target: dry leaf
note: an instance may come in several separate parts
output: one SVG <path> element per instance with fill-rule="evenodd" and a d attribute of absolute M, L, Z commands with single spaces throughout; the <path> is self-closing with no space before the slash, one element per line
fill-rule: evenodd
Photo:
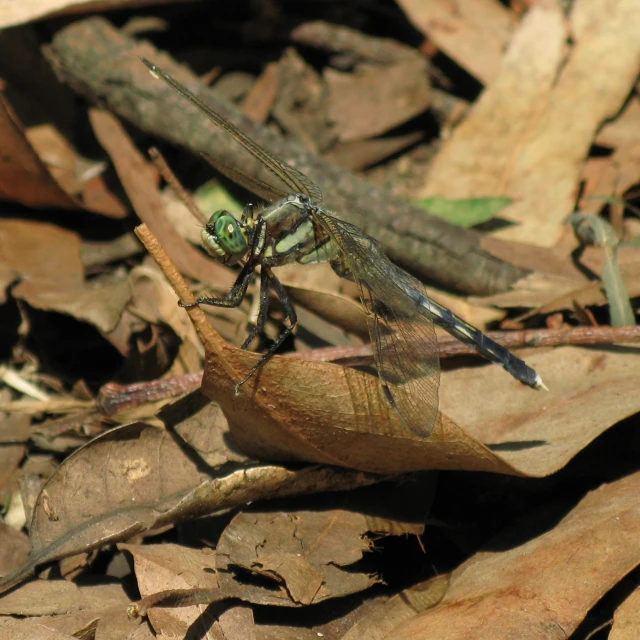
<path fill-rule="evenodd" d="M 449 587 L 449 576 L 443 575 L 404 590 L 400 593 L 386 600 L 373 604 L 365 618 L 351 627 L 341 640 L 381 640 L 389 632 L 403 622 L 428 609 L 437 605 L 445 595 Z"/>
<path fill-rule="evenodd" d="M 132 294 L 132 303 L 137 311 L 148 321 L 154 323 L 165 323 L 175 332 L 180 341 L 179 353 L 173 358 L 173 366 L 166 372 L 166 376 L 177 375 L 193 371 L 197 371 L 200 367 L 203 351 L 193 327 L 184 311 L 178 306 L 175 294 L 170 287 L 158 269 L 141 265 L 131 270 L 130 275 Z"/>
<path fill-rule="evenodd" d="M 609 303 L 604 292 L 602 283 L 598 280 L 592 282 L 539 273 L 534 273 L 518 282 L 512 291 L 485 297 L 474 297 L 470 300 L 506 308 L 513 307 L 533 307 L 533 311 L 526 315 L 547 314 L 563 310 L 572 310 L 575 304 L 582 306 L 605 305 Z M 637 297 L 640 293 L 640 263 L 636 261 L 623 264 L 620 269 L 622 277 L 630 297 Z M 588 267 L 595 272 L 599 272 L 602 260 L 588 261 Z M 633 258 L 638 258 L 638 250 L 632 250 Z"/>
<path fill-rule="evenodd" d="M 135 572 L 139 590 L 143 596 L 169 590 L 203 588 L 216 589 L 221 586 L 216 567 L 216 553 L 210 549 L 197 550 L 174 544 L 146 545 L 120 544 L 119 548 L 132 554 L 134 560 Z M 172 608 L 155 607 L 148 612 L 149 620 L 157 634 L 163 637 L 185 638 L 188 630 L 193 626 L 192 633 L 209 629 L 215 620 L 215 615 L 206 613 L 206 605 L 195 605 L 190 607 Z"/>
<path fill-rule="evenodd" d="M 92 324 L 105 332 L 111 331 L 117 324 L 130 295 L 128 280 L 125 272 L 117 271 L 85 283 L 83 266 L 80 255 L 80 243 L 76 234 L 45 223 L 6 219 L 0 222 L 0 254 L 5 262 L 21 280 L 12 290 L 13 297 L 27 301 L 33 307 L 67 314 Z"/>
<path fill-rule="evenodd" d="M 25 134 L 25 130 L 5 98 L 0 97 L 0 144 L 5 151 L 0 174 L 0 191 L 4 199 L 15 201 L 28 206 L 42 207 L 47 206 L 56 206 L 69 209 L 79 209 L 82 205 L 63 190 L 52 176 L 31 145 Z M 0 15 L 2 15 L 2 10 L 0 5 Z"/>
<path fill-rule="evenodd" d="M 25 445 L 29 437 L 29 431 L 30 421 L 27 415 L 15 415 L 3 416 L 0 422 L 0 491 L 7 490 L 7 485 L 23 458 L 26 450 Z"/>
<path fill-rule="evenodd" d="M 0 576 L 4 576 L 17 569 L 28 560 L 30 549 L 28 538 L 24 533 L 0 522 Z"/>
<path fill-rule="evenodd" d="M 121 585 L 79 586 L 65 580 L 36 580 L 22 586 L 20 589 L 3 596 L 0 600 L 0 614 L 5 615 L 37 616 L 52 615 L 57 615 L 91 609 L 96 612 L 113 607 L 125 608 L 131 602 Z"/>
<path fill-rule="evenodd" d="M 579 204 L 579 210 L 584 213 L 596 213 L 607 204 L 607 199 L 614 197 L 622 199 L 625 192 L 637 182 L 640 176 L 640 101 L 636 98 L 630 100 L 621 114 L 612 122 L 605 125 L 599 133 L 595 143 L 615 149 L 613 153 L 605 158 L 590 158 L 584 172 L 586 178 Z"/>
<path fill-rule="evenodd" d="M 97 138 L 109 155 L 139 217 L 151 227 L 161 240 L 182 272 L 208 284 L 213 279 L 218 286 L 229 288 L 234 280 L 232 273 L 227 269 L 211 260 L 175 233 L 162 209 L 162 199 L 157 188 L 156 172 L 135 147 L 125 130 L 116 118 L 108 112 L 92 109 L 90 113 L 90 120 Z"/>
<path fill-rule="evenodd" d="M 428 80 L 426 59 L 415 57 L 386 67 L 374 66 L 362 68 L 358 74 L 344 73 L 329 69 L 325 71 L 324 77 L 330 89 L 329 119 L 336 123 L 341 142 L 351 142 L 377 136 L 409 120 L 425 111 L 430 104 L 430 89 Z"/>
<path fill-rule="evenodd" d="M 442 388 L 441 409 L 459 424 L 464 424 L 466 431 L 484 442 L 521 473 L 534 476 L 543 476 L 562 468 L 574 455 L 607 429 L 640 410 L 640 398 L 634 391 L 640 371 L 640 350 L 637 346 L 604 348 L 559 347 L 533 357 L 529 360 L 543 376 L 550 392 L 542 394 L 516 394 L 499 381 L 504 374 L 496 367 L 484 367 L 481 375 L 469 376 L 462 371 L 448 373 Z"/>
<path fill-rule="evenodd" d="M 583 164 L 599 126 L 620 109 L 633 87 L 640 69 L 640 42 L 636 36 L 640 28 L 640 17 L 635 0 L 619 0 L 614 3 L 601 1 L 599 17 L 580 33 L 567 58 L 563 59 L 566 36 L 564 18 L 559 6 L 551 2 L 535 4 L 522 22 L 505 57 L 501 72 L 436 159 L 429 175 L 429 183 L 419 196 L 467 197 L 500 195 L 512 198 L 516 202 L 501 212 L 501 216 L 518 224 L 495 233 L 500 238 L 518 239 L 543 246 L 553 245 L 559 237 L 562 221 L 574 208 Z M 578 10 L 582 3 L 578 0 L 573 7 Z"/>
<path fill-rule="evenodd" d="M 636 588 L 617 609 L 615 613 L 610 633 L 608 637 L 609 640 L 634 640 L 640 636 L 640 589 Z"/>
<path fill-rule="evenodd" d="M 82 637 L 88 632 L 93 631 L 99 637 L 125 638 L 141 625 L 139 620 L 129 620 L 126 614 L 126 608 L 130 600 L 120 585 L 78 586 L 66 580 L 38 580 L 27 584 L 2 598 L 0 602 L 0 612 L 8 614 L 29 617 L 18 619 L 0 617 L 0 636 L 15 638 L 63 638 Z M 12 622 L 20 622 L 14 626 Z"/>
<path fill-rule="evenodd" d="M 463 123 L 458 126 L 432 164 L 425 188 L 419 193 L 419 197 L 475 197 L 504 196 L 517 200 L 523 196 L 514 188 L 510 188 L 510 182 L 519 178 L 516 174 L 518 155 L 528 151 L 527 140 L 540 145 L 530 130 L 540 118 L 540 104 L 547 100 L 563 58 L 566 37 L 563 13 L 554 1 L 534 4 L 519 26 L 502 61 L 499 73 L 474 105 Z M 501 210 L 500 217 L 504 218 L 514 205 Z M 530 231 L 526 242 L 531 242 Z"/>
<path fill-rule="evenodd" d="M 71 210 L 85 210 L 115 218 L 124 218 L 127 214 L 127 210 L 114 194 L 109 191 L 101 175 L 105 163 L 95 162 L 81 157 L 64 136 L 50 124 L 44 124 L 26 129 L 12 109 L 7 99 L 0 96 L 0 145 L 11 152 L 5 153 L 0 172 L 0 191 L 5 199 L 15 201 L 28 206 L 39 207 L 51 206 Z M 15 47 L 8 43 L 8 48 L 14 56 L 18 54 Z M 24 55 L 31 50 L 27 44 L 19 54 Z M 30 96 L 26 100 L 36 101 L 36 97 Z M 0 16 L 2 11 L 0 2 Z"/>
<path fill-rule="evenodd" d="M 399 4 L 413 24 L 459 65 L 487 85 L 496 77 L 500 64 L 503 50 L 507 43 L 514 25 L 514 14 L 496 0 L 457 0 L 453 2 L 446 0 L 431 0 L 427 2 L 420 0 L 400 0 Z"/>
<path fill-rule="evenodd" d="M 377 582 L 376 578 L 348 567 L 361 559 L 365 551 L 371 550 L 371 543 L 364 538 L 368 531 L 368 520 L 361 514 L 349 511 L 329 510 L 330 511 L 269 512 L 259 513 L 248 511 L 236 516 L 222 534 L 217 546 L 219 557 L 218 566 L 221 571 L 233 571 L 237 566 L 274 581 L 273 589 L 280 589 L 279 598 L 282 604 L 307 605 L 365 590 Z M 277 591 L 271 591 L 271 598 L 278 597 Z"/>
<path fill-rule="evenodd" d="M 449 589 L 440 604 L 398 627 L 384 637 L 390 640 L 418 640 L 436 637 L 440 640 L 467 640 L 471 637 L 499 640 L 525 636 L 531 640 L 565 639 L 570 636 L 594 604 L 620 580 L 640 563 L 640 552 L 635 533 L 640 525 L 640 504 L 637 498 L 640 487 L 640 472 L 603 486 L 587 495 L 568 515 L 546 533 L 524 544 L 505 551 L 480 552 L 451 573 Z M 527 534 L 522 529 L 515 537 Z"/>
<path fill-rule="evenodd" d="M 227 446 L 228 438 L 224 431 L 215 437 L 210 432 L 194 439 L 188 425 L 178 425 L 169 413 L 167 421 L 174 428 L 188 433 L 195 446 L 204 449 L 208 460 L 219 464 L 218 472 L 209 477 L 201 469 L 203 463 L 185 444 L 165 430 L 139 423 L 118 427 L 98 437 L 66 458 L 43 487 L 35 507 L 30 529 L 32 552 L 29 562 L 0 580 L 0 592 L 29 576 L 37 565 L 87 551 L 184 520 L 210 514 L 260 499 L 325 491 L 344 490 L 373 483 L 379 478 L 360 473 L 311 468 L 294 471 L 271 465 L 254 465 L 228 464 L 244 458 Z M 206 413 L 218 419 L 221 414 L 209 403 L 196 403 L 187 422 L 194 420 L 193 429 L 202 420 L 209 429 L 225 429 L 227 423 L 206 421 Z M 189 406 L 189 401 L 182 401 L 182 410 Z"/>

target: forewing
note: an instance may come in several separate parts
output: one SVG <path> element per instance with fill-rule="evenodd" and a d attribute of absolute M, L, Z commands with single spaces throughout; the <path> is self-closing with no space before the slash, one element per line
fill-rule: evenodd
<path fill-rule="evenodd" d="M 388 398 L 410 430 L 424 438 L 430 435 L 437 418 L 439 378 L 440 370 L 436 335 L 431 318 L 419 303 L 420 299 L 428 296 L 423 285 L 391 262 L 381 249 L 379 243 L 355 226 L 318 211 L 314 217 L 329 234 L 340 250 L 346 273 L 339 274 L 353 279 L 359 287 L 362 302 L 367 312 L 368 325 L 379 375 Z"/>
<path fill-rule="evenodd" d="M 299 171 L 271 154 L 247 136 L 235 126 L 205 104 L 186 88 L 145 58 L 140 60 L 149 68 L 151 72 L 159 77 L 218 126 L 229 134 L 276 177 L 282 186 L 273 191 L 286 194 L 293 193 L 300 193 L 308 196 L 314 204 L 320 203 L 322 196 L 320 189 L 312 181 Z M 235 170 L 230 174 L 222 168 L 221 170 L 224 174 L 234 180 L 241 175 L 246 178 L 242 172 Z M 245 182 L 240 181 L 241 186 L 248 186 Z M 214 160 L 212 164 L 218 168 Z"/>
<path fill-rule="evenodd" d="M 263 181 L 257 178 L 232 167 L 207 154 L 203 153 L 201 155 L 219 172 L 238 185 L 257 195 L 269 203 L 283 198 L 290 194 L 287 192 Z"/>

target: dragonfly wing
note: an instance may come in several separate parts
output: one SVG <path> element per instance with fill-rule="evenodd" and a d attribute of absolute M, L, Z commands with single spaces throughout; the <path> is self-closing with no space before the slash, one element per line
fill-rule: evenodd
<path fill-rule="evenodd" d="M 289 193 L 273 186 L 253 176 L 251 176 L 226 164 L 205 153 L 201 153 L 202 157 L 218 171 L 238 185 L 257 195 L 269 203 L 286 197 Z"/>
<path fill-rule="evenodd" d="M 329 234 L 340 250 L 341 262 L 332 264 L 340 275 L 354 280 L 359 288 L 362 302 L 367 312 L 368 324 L 379 376 L 387 397 L 411 431 L 423 437 L 430 435 L 437 417 L 440 368 L 437 341 L 433 323 L 420 301 L 429 298 L 423 285 L 391 262 L 383 252 L 379 243 L 355 226 L 318 211 L 313 216 Z"/>
<path fill-rule="evenodd" d="M 186 88 L 145 58 L 140 59 L 149 68 L 152 73 L 159 77 L 201 112 L 238 142 L 243 148 L 255 158 L 284 186 L 284 190 L 275 187 L 273 191 L 287 195 L 291 193 L 300 193 L 309 197 L 312 202 L 319 204 L 322 199 L 322 194 L 319 188 L 301 172 L 273 155 L 255 142 L 235 126 L 212 109 Z M 238 170 L 233 170 L 232 175 L 226 172 L 223 164 L 217 165 L 214 160 L 212 164 L 233 180 L 237 180 L 239 176 L 249 177 Z M 242 181 L 238 183 L 246 187 L 246 182 Z M 247 188 L 253 191 L 252 186 Z"/>

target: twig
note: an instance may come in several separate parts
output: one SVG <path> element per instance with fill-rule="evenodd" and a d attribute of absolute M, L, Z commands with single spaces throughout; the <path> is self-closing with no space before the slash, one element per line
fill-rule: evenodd
<path fill-rule="evenodd" d="M 157 264 L 178 296 L 179 300 L 188 305 L 195 304 L 195 298 L 187 284 L 160 244 L 147 226 L 144 224 L 136 227 L 135 232 L 138 237 Z M 185 308 L 201 341 L 210 354 L 216 357 L 221 368 L 233 380 L 238 379 L 239 375 L 227 360 L 227 353 L 231 349 L 209 323 L 203 311 L 197 306 Z"/>
<path fill-rule="evenodd" d="M 189 194 L 184 188 L 160 152 L 156 147 L 151 147 L 148 152 L 151 159 L 154 165 L 160 174 L 172 190 L 194 217 L 200 224 L 206 224 L 207 220 L 195 203 Z"/>
<path fill-rule="evenodd" d="M 111 382 L 106 384 L 100 389 L 97 400 L 98 406 L 107 416 L 144 404 L 177 396 L 185 392 L 194 390 L 200 386 L 202 379 L 203 372 L 199 371 L 168 378 L 127 385 L 123 385 Z"/>
<path fill-rule="evenodd" d="M 626 327 L 599 326 L 601 327 L 578 327 L 500 332 L 488 332 L 487 335 L 509 349 L 565 346 L 612 345 L 610 344 L 640 342 L 640 326 Z M 148 402 L 169 398 L 194 389 L 199 385 L 202 377 L 202 371 L 171 378 L 129 385 L 118 385 L 111 382 L 101 388 L 98 398 L 99 407 L 108 415 Z M 372 345 L 368 345 L 329 347 L 285 354 L 285 357 L 327 362 L 337 362 L 344 365 L 355 366 L 372 365 Z M 452 337 L 446 336 L 439 339 L 440 358 L 478 355 L 475 351 Z"/>

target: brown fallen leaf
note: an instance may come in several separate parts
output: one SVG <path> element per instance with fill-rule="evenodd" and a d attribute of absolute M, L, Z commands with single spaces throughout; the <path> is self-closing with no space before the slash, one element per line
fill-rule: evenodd
<path fill-rule="evenodd" d="M 51 639 L 67 639 L 73 637 L 82 637 L 82 634 L 92 631 L 100 637 L 113 637 L 124 638 L 139 626 L 139 621 L 129 619 L 126 615 L 126 606 L 131 602 L 121 585 L 114 584 L 89 586 L 79 586 L 67 580 L 36 580 L 5 596 L 0 601 L 0 637 Z M 22 616 L 19 619 L 7 616 Z"/>
<path fill-rule="evenodd" d="M 403 622 L 428 609 L 437 605 L 445 595 L 449 587 L 449 575 L 442 575 L 404 590 L 400 593 L 387 599 L 382 599 L 369 608 L 368 614 L 362 620 L 351 627 L 341 640 L 379 640 L 387 635 L 393 629 Z"/>
<path fill-rule="evenodd" d="M 306 148 L 317 153 L 331 146 L 336 136 L 334 129 L 327 126 L 326 86 L 317 70 L 310 64 L 293 48 L 286 48 L 278 62 L 278 90 L 271 111 L 273 117 L 283 129 L 302 142 Z"/>
<path fill-rule="evenodd" d="M 436 196 L 462 197 L 499 195 L 513 198 L 515 202 L 501 212 L 500 216 L 518 224 L 495 232 L 498 238 L 518 239 L 543 246 L 551 246 L 559 239 L 562 221 L 574 208 L 583 164 L 599 127 L 621 108 L 633 87 L 639 71 L 638 64 L 640 17 L 635 0 L 620 0 L 606 4 L 606 18 L 600 11 L 583 19 L 573 35 L 577 41 L 565 57 L 565 18 L 558 4 L 537 2 L 523 19 L 504 58 L 500 73 L 438 156 L 431 168 L 428 183 L 419 197 Z M 578 1 L 573 7 L 576 14 L 585 15 L 579 8 L 590 3 Z"/>
<path fill-rule="evenodd" d="M 640 589 L 636 588 L 617 609 L 614 615 L 613 622 L 609 636 L 609 640 L 634 640 L 640 636 Z"/>
<path fill-rule="evenodd" d="M 169 359 L 170 367 L 163 367 L 162 375 L 178 375 L 199 369 L 203 352 L 194 330 L 186 315 L 178 306 L 174 294 L 157 268 L 140 265 L 130 271 L 130 279 L 132 294 L 131 305 L 147 322 L 155 324 L 166 324 L 173 330 L 180 341 L 177 355 L 172 353 Z M 142 379 L 151 377 L 147 375 Z"/>
<path fill-rule="evenodd" d="M 21 280 L 12 288 L 12 295 L 27 302 L 33 307 L 67 314 L 92 324 L 105 332 L 111 331 L 117 324 L 130 295 L 128 280 L 124 272 L 117 271 L 85 282 L 85 274 L 80 255 L 80 242 L 77 235 L 54 225 L 24 220 L 0 220 L 0 252 L 6 264 L 14 270 L 14 278 Z"/>
<path fill-rule="evenodd" d="M 20 589 L 5 595 L 0 599 L 0 615 L 38 616 L 62 614 L 75 612 L 88 609 L 98 610 L 116 607 L 125 608 L 131 602 L 121 585 L 79 586 L 69 581 L 63 580 L 36 580 L 25 585 Z"/>
<path fill-rule="evenodd" d="M 269 579 L 280 592 L 278 597 L 283 605 L 307 605 L 365 590 L 377 582 L 377 578 L 349 567 L 362 559 L 364 552 L 371 550 L 371 542 L 365 537 L 369 530 L 366 517 L 356 512 L 341 510 L 277 512 L 243 512 L 234 517 L 223 533 L 217 545 L 219 570 L 228 572 L 240 568 Z M 269 594 L 274 598 L 276 591 Z"/>
<path fill-rule="evenodd" d="M 532 307 L 532 310 L 521 316 L 521 320 L 540 314 L 549 314 L 554 312 L 573 309 L 576 304 L 582 307 L 598 305 L 607 305 L 608 301 L 603 289 L 602 281 L 598 280 L 589 282 L 582 280 L 570 279 L 537 273 L 530 276 L 518 282 L 514 290 L 500 294 L 479 298 L 475 297 L 470 300 L 507 308 L 512 307 Z M 640 260 L 621 265 L 620 272 L 630 297 L 637 297 L 640 293 Z"/>
<path fill-rule="evenodd" d="M 101 174 L 104 168 L 103 163 L 95 162 L 80 156 L 70 143 L 53 125 L 43 124 L 25 128 L 3 94 L 0 98 L 0 144 L 9 151 L 5 154 L 0 172 L 0 191 L 4 199 L 35 207 L 57 207 L 69 210 L 84 210 L 114 218 L 124 218 L 128 210 L 108 188 Z M 16 37 L 12 42 L 10 37 L 5 40 L 3 54 L 16 57 L 27 56 L 34 53 L 25 42 Z M 20 98 L 26 103 L 37 103 L 38 96 L 25 95 Z M 21 76 L 15 69 L 5 69 L 9 76 Z"/>
<path fill-rule="evenodd" d="M 241 106 L 241 110 L 247 117 L 256 122 L 264 123 L 268 120 L 271 110 L 279 92 L 279 64 L 271 62 L 267 64 L 261 74 L 256 80 L 250 90 L 243 99 Z"/>
<path fill-rule="evenodd" d="M 26 445 L 29 435 L 29 418 L 25 415 L 15 415 L 4 415 L 0 423 L 0 491 L 6 490 L 9 482 L 24 456 L 26 451 Z"/>
<path fill-rule="evenodd" d="M 317 512 L 250 512 L 238 514 L 223 532 L 215 551 L 208 549 L 197 550 L 171 545 L 120 545 L 121 549 L 128 551 L 133 555 L 141 594 L 147 596 L 136 606 L 148 615 L 156 630 L 169 624 L 167 617 L 175 624 L 178 620 L 191 624 L 201 612 L 196 606 L 234 598 L 257 604 L 296 607 L 365 590 L 377 582 L 376 578 L 351 567 L 371 545 L 363 537 L 367 530 L 365 517 L 355 512 L 329 510 Z"/>
<path fill-rule="evenodd" d="M 66 193 L 54 179 L 26 137 L 24 128 L 6 99 L 0 95 L 0 143 L 6 151 L 0 174 L 0 191 L 5 199 L 15 201 L 28 206 L 56 206 L 69 209 L 81 209 L 81 203 Z"/>
<path fill-rule="evenodd" d="M 203 589 L 207 588 L 223 592 L 224 588 L 218 575 L 216 551 L 208 549 L 197 550 L 174 544 L 148 545 L 120 544 L 119 549 L 130 553 L 134 561 L 134 568 L 139 591 L 143 597 L 160 592 L 178 590 Z M 209 629 L 215 621 L 215 614 L 207 613 L 201 604 L 188 607 L 170 608 L 154 607 L 148 611 L 149 621 L 157 634 L 163 637 L 185 638 L 189 629 L 193 632 Z"/>
<path fill-rule="evenodd" d="M 179 400 L 163 407 L 157 415 L 167 429 L 175 431 L 202 460 L 213 470 L 229 463 L 244 464 L 248 462 L 247 458 L 228 441 L 228 426 L 225 418 L 219 406 L 211 402 L 199 392 L 194 392 Z"/>
<path fill-rule="evenodd" d="M 421 141 L 424 136 L 420 130 L 399 135 L 392 135 L 347 143 L 336 143 L 329 152 L 325 153 L 323 157 L 334 165 L 343 167 L 351 171 L 361 171 L 372 166 L 380 164 L 385 160 L 398 154 Z"/>
<path fill-rule="evenodd" d="M 637 131 L 640 126 L 640 101 L 636 98 L 630 100 L 621 114 L 613 121 L 603 127 L 595 143 L 615 149 L 607 158 L 591 158 L 585 167 L 585 178 L 578 209 L 585 213 L 597 213 L 609 202 L 612 208 L 611 198 L 617 198 L 622 200 L 626 191 L 637 183 L 640 172 L 640 136 Z M 616 230 L 621 236 L 624 230 L 620 211 Z M 614 224 L 617 220 L 611 219 Z"/>
<path fill-rule="evenodd" d="M 455 4 L 444 0 L 433 0 L 429 2 L 418 0 L 400 0 L 399 4 L 413 24 L 458 64 L 485 84 L 490 83 L 498 73 L 504 48 L 508 42 L 515 20 L 514 13 L 495 0 L 458 0 Z"/>
<path fill-rule="evenodd" d="M 542 396 L 506 392 L 497 380 L 501 373 L 497 368 L 485 367 L 480 375 L 465 376 L 463 370 L 446 373 L 441 394 L 441 408 L 472 435 L 479 438 L 521 473 L 538 477 L 558 471 L 579 451 L 607 429 L 640 410 L 640 399 L 633 389 L 640 374 L 640 349 L 635 345 L 597 348 L 560 347 L 531 358 L 531 363 L 543 373 L 550 390 Z"/>
<path fill-rule="evenodd" d="M 640 98 L 636 95 L 631 97 L 620 114 L 614 119 L 606 123 L 599 131 L 596 138 L 595 143 L 600 146 L 616 149 L 630 145 L 634 145 L 640 142 L 640 132 L 638 128 L 640 125 Z"/>
<path fill-rule="evenodd" d="M 194 463 L 186 459 L 178 466 L 163 467 L 153 455 L 164 451 L 170 460 L 172 454 L 178 457 L 180 449 L 168 435 L 161 430 L 143 425 L 130 425 L 115 429 L 96 439 L 67 458 L 46 483 L 38 498 L 31 524 L 30 536 L 32 551 L 30 562 L 0 581 L 3 585 L 14 584 L 30 574 L 35 567 L 48 559 L 67 557 L 100 546 L 101 541 L 146 529 L 144 523 L 154 522 L 157 517 L 148 506 L 165 496 L 162 469 L 170 474 L 172 490 L 179 491 L 198 485 L 200 476 Z M 109 489 L 105 491 L 105 478 L 109 479 Z M 88 475 L 88 468 L 96 471 Z"/>
<path fill-rule="evenodd" d="M 38 497 L 30 527 L 31 555 L 28 562 L 0 580 L 0 593 L 29 576 L 40 564 L 91 550 L 184 520 L 203 516 L 260 499 L 327 491 L 338 491 L 374 483 L 380 477 L 343 470 L 306 468 L 295 471 L 273 465 L 247 464 L 243 456 L 229 446 L 226 425 L 218 408 L 208 402 L 195 402 L 190 414 L 181 426 L 168 412 L 166 419 L 171 428 L 185 433 L 194 446 L 205 453 L 205 460 L 200 460 L 178 437 L 163 429 L 139 423 L 121 426 L 103 434 L 66 458 L 47 481 Z M 205 472 L 207 461 L 215 464 L 209 477 Z M 181 402 L 183 412 L 190 404 Z"/>
<path fill-rule="evenodd" d="M 316 512 L 247 512 L 238 514 L 223 532 L 215 551 L 206 548 L 198 550 L 168 545 L 120 545 L 121 549 L 129 551 L 134 557 L 140 589 L 145 598 L 131 608 L 131 612 L 140 615 L 148 615 L 156 627 L 154 612 L 159 610 L 169 616 L 174 607 L 185 612 L 179 619 L 192 623 L 199 611 L 194 607 L 234 598 L 255 604 L 298 607 L 359 592 L 378 582 L 377 578 L 352 566 L 371 548 L 364 536 L 368 531 L 365 517 L 358 513 L 330 509 Z"/>
<path fill-rule="evenodd" d="M 28 537 L 22 532 L 10 527 L 2 522 L 0 522 L 0 576 L 6 575 L 17 569 L 28 560 L 30 548 Z"/>
<path fill-rule="evenodd" d="M 99 619 L 95 612 L 90 611 L 56 616 L 46 616 L 22 618 L 15 618 L 11 616 L 0 616 L 0 634 L 4 637 L 19 640 L 29 640 L 34 637 L 40 640 L 70 640 L 75 633 L 93 633 L 97 627 Z"/>
<path fill-rule="evenodd" d="M 540 3 L 533 6 L 517 28 L 501 61 L 498 73 L 434 160 L 429 172 L 428 181 L 418 197 L 440 196 L 445 197 L 506 196 L 517 200 L 521 195 L 514 189 L 509 189 L 509 182 L 513 177 L 518 153 L 524 153 L 528 147 L 523 145 L 530 137 L 529 129 L 539 116 L 539 104 L 546 100 L 555 80 L 562 59 L 566 35 L 562 10 L 554 3 Z M 504 219 L 516 203 L 500 211 L 500 217 Z M 530 237 L 523 237 L 523 241 L 532 242 Z"/>
<path fill-rule="evenodd" d="M 125 130 L 116 117 L 105 111 L 91 109 L 90 120 L 97 138 L 111 158 L 120 179 L 140 219 L 146 222 L 162 240 L 181 271 L 205 283 L 215 282 L 217 286 L 228 288 L 233 284 L 234 278 L 230 270 L 204 256 L 200 251 L 178 236 L 163 211 L 162 200 L 157 187 L 156 171 L 135 147 Z"/>
<path fill-rule="evenodd" d="M 220 630 L 222 636 L 221 640 L 257 640 L 256 630 L 254 621 L 253 612 L 250 607 L 239 605 L 226 610 L 219 616 L 216 623 Z"/>
<path fill-rule="evenodd" d="M 351 142 L 377 136 L 407 121 L 425 111 L 430 104 L 430 95 L 426 59 L 416 56 L 414 58 L 400 61 L 386 67 L 374 66 L 363 68 L 357 73 L 343 73 L 330 69 L 326 70 L 324 76 L 330 90 L 330 100 L 328 114 L 329 119 L 335 122 L 341 142 Z"/>
<path fill-rule="evenodd" d="M 418 640 L 436 637 L 442 640 L 453 640 L 484 637 L 499 640 L 523 636 L 524 629 L 529 640 L 565 639 L 571 635 L 594 604 L 640 562 L 640 553 L 635 533 L 640 525 L 640 505 L 637 498 L 640 487 L 640 473 L 636 473 L 591 492 L 566 516 L 545 534 L 505 551 L 494 550 L 478 553 L 452 572 L 448 591 L 439 604 L 394 629 L 384 637 L 390 640 Z M 515 539 L 523 535 L 535 523 L 525 523 L 514 533 Z"/>

